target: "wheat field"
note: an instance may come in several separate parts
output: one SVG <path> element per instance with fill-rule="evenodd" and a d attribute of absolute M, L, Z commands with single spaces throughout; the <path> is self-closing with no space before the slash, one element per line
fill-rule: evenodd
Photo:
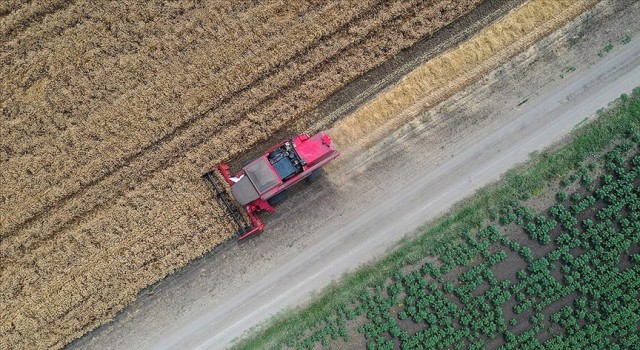
<path fill-rule="evenodd" d="M 110 319 L 143 289 L 232 236 L 234 229 L 211 200 L 200 174 L 211 164 L 235 157 L 304 115 L 349 82 L 473 9 L 481 0 L 377 1 L 205 1 L 201 2 L 67 1 L 9 1 L 0 2 L 0 184 L 0 342 L 14 348 L 59 348 Z"/>

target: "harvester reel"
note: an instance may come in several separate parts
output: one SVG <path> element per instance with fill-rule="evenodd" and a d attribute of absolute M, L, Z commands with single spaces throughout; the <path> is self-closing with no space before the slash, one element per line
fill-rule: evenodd
<path fill-rule="evenodd" d="M 227 193 L 223 184 L 218 182 L 218 179 L 214 171 L 210 171 L 202 175 L 202 178 L 208 183 L 214 197 L 226 210 L 226 216 L 230 217 L 238 228 L 235 235 L 241 236 L 250 231 L 253 228 L 247 224 L 245 219 L 238 208 L 236 207 L 234 202 L 230 198 L 228 193 Z"/>

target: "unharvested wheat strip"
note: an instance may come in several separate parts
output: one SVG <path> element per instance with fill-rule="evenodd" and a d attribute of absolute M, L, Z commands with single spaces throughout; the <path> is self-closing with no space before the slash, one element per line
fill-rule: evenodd
<path fill-rule="evenodd" d="M 16 11 L 26 3 L 29 1 L 27 0 L 6 0 L 1 2 L 0 3 L 0 18 L 4 18 L 11 13 Z"/>
<path fill-rule="evenodd" d="M 210 36 L 204 36 L 208 38 Z M 163 40 L 163 42 L 166 42 L 166 40 Z M 214 23 L 217 22 L 216 20 Z"/>
<path fill-rule="evenodd" d="M 146 111 L 141 111 L 138 113 L 146 113 Z M 167 113 L 167 115 L 173 115 L 173 113 Z M 233 74 L 236 75 L 238 74 Z M 250 64 L 250 66 L 251 66 L 251 65 Z M 134 112 L 134 114 L 135 114 L 135 113 Z M 55 165 L 54 164 L 54 166 L 55 166 Z M 93 172 L 92 171 L 92 173 L 93 173 Z"/>
<path fill-rule="evenodd" d="M 29 241 L 24 241 L 21 237 L 20 241 L 15 242 L 16 244 L 29 244 Z M 273 112 L 266 112 L 266 114 L 276 116 L 278 111 L 277 110 Z M 105 195 L 109 195 L 106 193 L 102 194 L 100 194 L 93 197 L 97 198 L 101 198 Z M 265 133 L 269 133 L 273 131 L 265 130 Z M 333 75 L 330 73 L 324 73 L 322 74 L 327 74 L 329 76 Z M 318 99 L 323 97 L 314 97 L 314 99 Z M 307 90 L 310 91 L 314 91 L 315 93 L 315 90 L 309 89 Z M 240 150 L 242 149 L 238 148 L 237 152 L 242 151 Z M 11 251 L 11 249 L 4 249 L 7 251 Z M 35 231 L 38 232 L 47 232 L 45 231 Z M 244 129 L 252 128 L 250 126 Z M 205 147 L 205 149 L 209 149 L 211 148 Z M 240 146 L 247 146 L 245 145 L 237 145 Z M 309 99 L 305 99 L 306 102 Z M 204 128 L 207 125 L 203 125 Z M 226 151 L 230 151 L 228 148 Z M 221 154 L 222 157 L 225 154 Z M 353 74 L 357 74 L 357 71 L 356 73 Z M 19 242 L 21 241 L 24 243 Z M 197 129 L 200 130 L 200 128 Z M 7 248 L 7 246 L 4 247 Z M 232 141 L 234 140 L 229 140 Z M 223 159 L 218 159 L 221 160 Z M 38 241 L 33 241 L 36 242 Z"/>
<path fill-rule="evenodd" d="M 347 141 L 355 139 L 362 140 L 355 148 L 344 151 L 354 151 L 359 147 L 366 147 L 417 115 L 421 111 L 443 100 L 454 92 L 478 79 L 484 74 L 506 60 L 596 4 L 598 0 L 531 0 L 458 47 L 426 63 L 407 75 L 402 81 L 382 93 L 372 101 L 337 124 L 332 131 L 333 136 L 338 144 L 350 145 Z"/>
<path fill-rule="evenodd" d="M 67 231 L 52 243 L 34 251 L 48 256 L 35 256 L 30 259 L 21 259 L 6 267 L 2 274 L 3 300 L 9 299 L 19 304 L 18 300 L 33 293 L 33 289 L 59 279 L 72 277 L 69 270 L 84 266 L 95 265 L 89 261 L 113 249 L 138 249 L 152 257 L 160 258 L 167 255 L 156 250 L 175 250 L 174 243 L 187 250 L 191 245 L 191 252 L 196 256 L 228 237 L 234 232 L 223 211 L 215 202 L 209 203 L 209 199 L 201 183 L 195 182 L 183 187 L 182 192 L 191 192 L 189 196 L 182 196 L 181 200 L 170 202 L 173 195 L 156 199 L 149 195 L 155 190 L 145 191 L 146 195 L 139 199 L 154 204 L 156 208 L 132 207 L 133 203 L 115 209 L 103 216 L 92 218 Z M 112 259 L 115 255 L 107 255 L 98 260 L 103 264 L 117 267 L 118 263 Z M 206 234 L 195 241 L 180 239 L 184 234 Z M 123 237 L 135 243 L 117 248 Z M 197 227 L 189 227 L 188 222 L 192 225 L 197 223 Z M 135 275 L 137 271 L 133 270 L 128 273 Z M 162 213 L 172 213 L 165 217 Z M 138 213 L 129 213 L 135 209 Z M 12 310 L 7 306 L 7 313 Z M 168 228 L 173 231 L 166 233 Z M 161 178 L 160 181 L 169 179 Z"/>
<path fill-rule="evenodd" d="M 246 56 L 245 51 L 242 46 L 242 42 L 236 43 L 232 40 L 230 40 L 233 44 L 234 54 L 237 54 L 238 58 L 243 58 L 241 57 Z M 209 56 L 204 56 L 209 59 L 208 63 L 215 66 L 215 61 L 211 61 L 212 58 L 215 59 L 222 56 L 227 57 L 229 56 L 229 50 L 220 50 L 219 52 L 225 53 L 225 55 L 217 55 L 211 58 L 210 52 L 205 52 Z M 241 29 L 228 28 L 224 30 L 232 33 Z M 229 58 L 225 58 L 236 64 L 241 63 L 237 61 L 234 57 Z M 223 18 L 214 21 L 214 23 L 219 22 L 225 22 L 228 20 Z M 314 22 L 309 18 L 302 19 L 307 22 Z M 260 47 L 264 47 L 264 43 L 257 43 L 254 45 L 259 45 Z M 217 41 L 222 41 L 221 37 L 217 39 L 221 39 Z M 200 69 L 195 71 L 200 72 Z M 224 62 L 220 62 L 221 64 Z"/>
<path fill-rule="evenodd" d="M 213 233 L 227 236 L 232 232 L 227 225 L 217 225 L 216 222 L 225 218 L 218 214 L 218 219 L 212 221 L 212 205 L 220 215 L 223 211 L 216 208 L 214 203 L 210 205 L 208 195 L 200 189 L 201 183 L 196 180 L 173 187 L 168 198 L 163 198 L 163 188 L 168 188 L 167 184 L 175 181 L 176 174 L 184 173 L 185 169 L 167 169 L 164 176 L 160 176 L 151 184 L 140 189 L 145 195 L 139 203 L 143 205 L 157 197 L 165 201 L 164 206 L 151 206 L 146 209 L 142 208 L 132 212 L 130 207 L 118 206 L 114 213 L 82 223 L 78 230 L 71 230 L 53 246 L 43 247 L 39 252 L 50 255 L 38 257 L 31 263 L 41 267 L 43 273 L 51 273 L 58 276 L 47 280 L 54 281 L 61 277 L 68 278 L 74 275 L 65 273 L 76 268 L 89 269 L 93 266 L 110 266 L 112 258 L 123 258 L 118 254 L 112 254 L 116 250 L 136 249 L 142 254 L 154 256 L 153 249 L 173 250 L 177 247 L 170 242 L 183 242 L 178 245 L 188 250 L 188 246 L 199 241 L 206 246 L 207 237 L 215 242 L 220 241 Z M 12 279 L 21 280 L 19 269 L 5 272 L 1 281 L 4 291 L 9 291 L 5 283 Z M 68 264 L 61 257 L 68 254 L 75 254 L 84 258 L 77 264 Z M 183 241 L 181 237 L 194 234 L 201 235 L 200 239 L 193 242 Z M 208 247 L 198 247 L 189 254 L 198 254 Z M 84 250 L 68 246 L 75 242 L 84 246 Z M 191 228 L 182 224 L 186 218 L 195 226 Z M 217 233 L 205 228 L 211 227 L 223 231 Z M 152 233 L 153 224 L 162 229 Z M 38 286 L 46 285 L 46 280 L 40 280 Z M 172 202 L 171 197 L 179 200 Z M 89 242 L 101 242 L 94 245 Z M 105 232 L 104 228 L 111 228 Z M 135 270 L 128 272 L 135 274 Z M 162 257 L 164 253 L 156 256 Z M 8 304 L 13 304 L 14 299 Z M 117 225 L 123 225 L 118 229 Z"/>
<path fill-rule="evenodd" d="M 50 39 L 55 50 L 30 51 L 25 57 L 16 58 L 3 66 L 2 75 L 21 78 L 16 81 L 8 79 L 3 86 L 3 97 L 11 97 L 11 110 L 30 106 L 22 113 L 37 120 L 52 120 L 63 129 L 83 125 L 86 121 L 78 117 L 111 102 L 126 91 L 152 78 L 156 70 L 152 64 L 144 65 L 147 70 L 134 66 L 144 54 L 140 52 L 133 54 L 123 53 L 120 42 L 105 27 L 102 23 L 88 22 L 81 22 L 56 39 Z M 38 124 L 30 125 L 19 124 L 19 128 L 5 129 L 10 135 L 25 138 L 20 145 L 12 145 L 13 153 L 19 155 L 29 149 L 44 144 L 38 140 L 46 141 L 53 135 L 29 135 L 28 132 L 37 128 Z M 95 40 L 86 40 L 87 35 L 93 35 Z M 73 25 L 74 20 L 69 20 L 68 25 Z M 104 56 L 98 59 L 98 55 Z"/>
<path fill-rule="evenodd" d="M 52 45 L 55 47 L 61 47 L 64 49 L 61 51 L 71 51 L 71 56 L 65 57 L 61 60 L 55 59 L 46 56 L 42 57 L 34 57 L 33 60 L 38 61 L 60 61 L 65 62 L 65 69 L 60 72 L 53 72 L 49 69 L 50 74 L 64 74 L 70 75 L 74 73 L 73 69 L 82 68 L 80 67 L 84 65 L 86 68 L 86 62 L 74 62 L 78 61 L 78 57 L 82 58 L 82 53 L 92 47 L 85 48 L 79 47 L 83 42 L 82 37 L 79 37 L 74 40 L 71 40 L 72 45 L 70 47 L 66 47 L 64 42 L 58 42 Z M 77 24 L 76 27 L 80 26 L 83 29 L 81 30 L 74 29 L 73 33 L 79 33 L 78 36 L 84 32 L 90 32 L 95 29 L 91 26 L 82 26 L 81 24 Z M 207 40 L 210 40 L 210 38 L 217 39 L 212 41 L 223 42 L 222 38 L 218 37 L 219 33 L 210 33 L 210 35 L 201 36 Z M 239 42 L 233 45 L 236 50 L 238 57 L 242 57 L 243 51 L 242 41 Z M 214 23 L 225 23 L 230 22 L 230 18 L 224 18 L 224 16 L 220 18 L 208 18 Z M 26 149 L 32 148 L 38 146 L 42 144 L 30 144 L 26 142 L 21 142 L 20 145 L 25 144 Z M 170 40 L 164 39 L 158 44 L 165 45 L 171 45 L 174 50 L 176 45 L 172 45 Z M 3 72 L 8 76 L 21 76 L 20 71 L 16 72 L 10 71 L 12 72 Z M 181 24 L 173 31 L 180 34 L 181 27 L 183 28 L 187 26 Z M 199 20 L 198 17 L 202 17 L 202 15 L 198 16 L 194 15 L 190 16 L 189 20 Z M 222 50 L 226 55 L 216 55 L 215 57 L 229 56 L 229 50 Z M 86 118 L 83 118 L 77 121 L 86 124 L 91 125 L 91 123 L 84 120 Z M 235 29 L 231 28 L 227 28 L 225 31 L 233 33 Z M 236 62 L 236 57 L 231 57 L 229 58 L 232 62 Z M 206 14 L 207 17 L 211 17 L 212 12 L 208 11 Z M 209 63 L 214 66 L 218 63 L 210 60 Z M 144 47 L 139 48 L 144 52 L 149 50 Z M 24 65 L 20 65 L 25 67 L 25 69 L 29 69 L 29 64 Z M 74 65 L 69 65 L 68 63 L 69 61 L 77 63 Z M 155 63 L 157 64 L 166 65 L 166 61 L 164 62 Z M 85 95 L 92 92 L 88 89 L 85 93 Z M 170 28 L 172 27 L 165 24 L 164 28 Z M 227 64 L 223 62 L 219 62 L 222 66 Z M 47 113 L 49 110 L 43 110 L 42 113 Z M 114 44 L 119 44 L 117 39 Z M 7 68 L 11 68 L 11 65 L 7 65 Z M 309 20 L 309 18 L 304 18 L 305 21 Z M 109 46 L 113 43 L 108 42 Z M 135 77 L 136 73 L 131 75 Z M 4 89 L 2 91 L 4 92 L 8 89 Z M 110 47 L 106 47 L 107 51 Z M 47 55 L 46 51 L 43 55 Z M 200 70 L 196 70 L 194 71 L 200 72 Z M 111 37 L 108 34 L 107 37 Z M 80 50 L 75 52 L 74 50 Z M 60 93 L 57 90 L 56 93 Z M 78 96 L 82 98 L 82 95 Z M 3 130 L 7 130 L 4 127 Z M 230 35 L 225 35 L 228 37 Z M 234 20 L 237 22 L 238 20 Z M 102 23 L 100 23 L 103 27 Z M 99 45 L 102 46 L 103 44 Z"/>
<path fill-rule="evenodd" d="M 88 75 L 87 68 L 97 69 L 104 68 L 104 64 L 87 67 L 88 63 L 100 60 L 108 67 L 113 65 L 124 70 L 115 74 L 120 78 L 121 88 L 130 88 L 126 81 L 127 67 L 116 61 L 104 62 L 114 55 L 124 54 L 125 59 L 135 54 L 135 57 L 151 62 L 153 67 L 161 64 L 155 58 L 149 55 L 149 45 L 154 45 L 154 49 L 159 50 L 168 46 L 179 49 L 190 44 L 185 42 L 178 46 L 173 44 L 174 38 L 165 37 L 159 43 L 157 37 L 170 32 L 179 34 L 188 28 L 188 21 L 196 20 L 188 12 L 182 17 L 178 16 L 181 22 L 166 23 L 166 16 L 172 16 L 172 11 L 163 11 L 161 16 L 157 16 L 145 24 L 146 30 L 152 31 L 154 35 L 145 35 L 144 41 L 135 52 L 124 46 L 126 42 L 114 36 L 117 29 L 110 30 L 111 25 L 117 21 L 117 6 L 123 6 L 121 2 L 88 4 L 80 2 L 68 7 L 64 12 L 57 12 L 48 16 L 46 22 L 32 25 L 18 37 L 3 45 L 0 51 L 0 62 L 6 63 L 0 67 L 0 72 L 7 76 L 17 76 L 22 77 L 28 74 L 39 75 L 41 70 L 32 70 L 33 63 L 48 63 L 44 69 L 47 76 L 70 76 L 65 70 L 74 69 L 73 73 L 78 74 L 78 69 Z M 2 93 L 13 95 L 17 86 L 13 84 L 3 86 Z M 92 56 L 88 62 L 85 56 L 90 52 L 97 52 L 101 57 Z M 61 60 L 56 57 L 57 54 L 66 54 L 65 60 Z M 97 78 L 92 83 L 102 86 L 103 82 Z M 120 85 L 113 84 L 116 90 L 121 89 Z M 42 51 L 42 47 L 55 48 Z M 129 78 L 135 79 L 137 75 L 133 74 Z M 218 14 L 214 10 L 207 14 Z"/>

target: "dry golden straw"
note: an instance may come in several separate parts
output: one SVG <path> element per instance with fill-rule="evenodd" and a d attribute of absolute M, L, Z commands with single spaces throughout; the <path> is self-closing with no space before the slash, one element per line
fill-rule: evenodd
<path fill-rule="evenodd" d="M 421 112 L 444 100 L 455 92 L 477 80 L 491 70 L 528 47 L 597 3 L 597 0 L 531 0 L 485 29 L 457 47 L 427 62 L 410 73 L 394 86 L 388 89 L 352 114 L 341 121 L 333 128 L 332 135 L 338 144 L 354 146 L 352 152 L 358 147 L 367 147 L 385 135 L 414 118 Z"/>

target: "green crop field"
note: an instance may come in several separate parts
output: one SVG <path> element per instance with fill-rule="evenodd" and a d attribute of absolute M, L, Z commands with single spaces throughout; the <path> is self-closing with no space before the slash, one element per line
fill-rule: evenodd
<path fill-rule="evenodd" d="M 335 348 L 366 346 L 371 349 L 434 349 L 443 348 L 496 349 L 634 349 L 640 344 L 640 149 L 640 88 L 630 96 L 623 95 L 613 108 L 599 114 L 600 118 L 577 131 L 569 143 L 553 151 L 536 155 L 529 164 L 509 172 L 501 183 L 484 190 L 424 231 L 416 240 L 408 241 L 382 261 L 348 276 L 340 283 L 327 289 L 308 308 L 291 312 L 274 321 L 255 336 L 238 344 L 243 348 L 284 346 L 310 349 L 319 345 Z"/>

